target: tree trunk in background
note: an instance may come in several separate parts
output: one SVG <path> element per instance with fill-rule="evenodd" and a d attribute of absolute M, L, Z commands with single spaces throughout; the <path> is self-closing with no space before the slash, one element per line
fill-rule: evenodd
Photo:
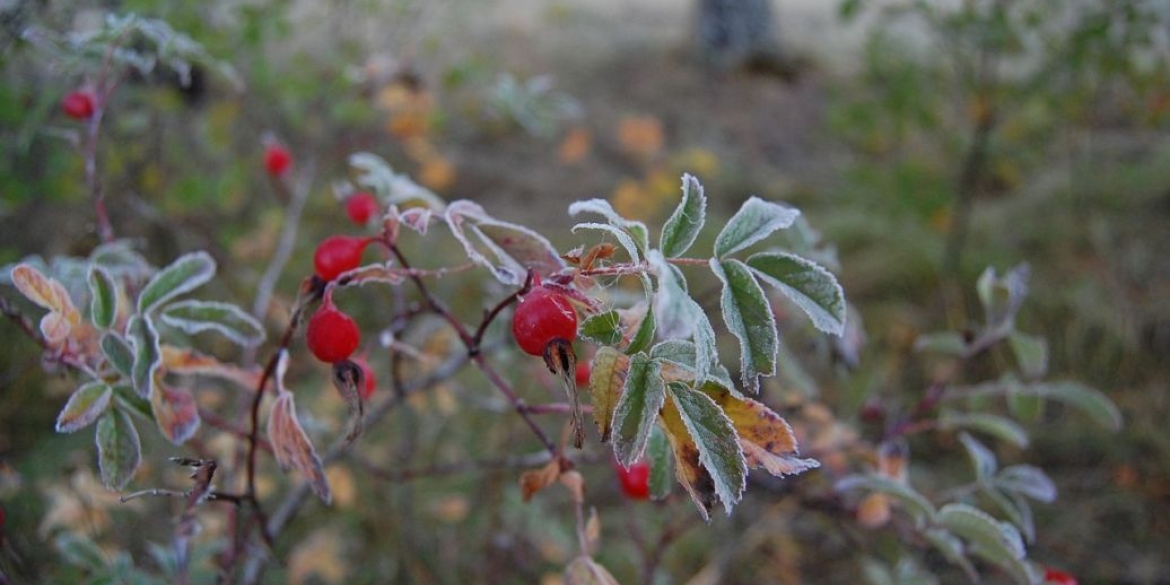
<path fill-rule="evenodd" d="M 777 36 L 771 0 L 698 0 L 697 19 L 698 40 L 704 59 L 722 68 L 748 67 L 754 69 L 773 70 L 784 65 Z"/>

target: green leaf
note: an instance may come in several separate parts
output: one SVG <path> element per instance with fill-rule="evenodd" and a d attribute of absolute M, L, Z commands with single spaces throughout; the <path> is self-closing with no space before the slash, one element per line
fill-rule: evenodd
<path fill-rule="evenodd" d="M 572 228 L 572 232 L 576 233 L 581 230 L 593 230 L 605 232 L 613 235 L 626 251 L 629 256 L 632 263 L 637 264 L 641 262 L 641 255 L 635 242 L 626 231 L 612 225 L 593 222 L 578 223 Z"/>
<path fill-rule="evenodd" d="M 652 305 L 646 305 L 646 312 L 642 319 L 636 332 L 625 352 L 630 355 L 645 351 L 653 343 L 655 336 L 655 315 Z"/>
<path fill-rule="evenodd" d="M 109 385 L 99 381 L 92 381 L 82 386 L 74 392 L 59 414 L 56 424 L 56 432 L 61 433 L 72 433 L 91 424 L 107 411 L 112 394 L 112 390 Z"/>
<path fill-rule="evenodd" d="M 847 492 L 860 489 L 886 494 L 892 497 L 902 504 L 919 526 L 924 526 L 933 520 L 937 512 L 933 504 L 922 495 L 907 484 L 877 473 L 848 475 L 835 483 L 835 490 L 839 492 Z"/>
<path fill-rule="evenodd" d="M 592 199 L 584 201 L 578 201 L 569 206 L 569 215 L 575 215 L 585 212 L 595 213 L 605 217 L 610 225 L 627 234 L 630 239 L 631 246 L 627 246 L 628 251 L 632 250 L 638 254 L 631 253 L 631 258 L 645 255 L 649 249 L 649 232 L 646 226 L 642 222 L 626 219 L 616 212 L 608 202 L 602 199 Z"/>
<path fill-rule="evenodd" d="M 1035 524 L 1031 507 L 1028 502 L 1016 493 L 1002 491 L 986 484 L 981 491 L 1021 533 L 1026 543 L 1033 543 L 1035 539 Z"/>
<path fill-rule="evenodd" d="M 261 324 L 254 318 L 235 305 L 218 302 L 189 300 L 171 304 L 161 314 L 161 320 L 168 325 L 179 329 L 189 334 L 195 334 L 206 331 L 217 331 L 239 345 L 246 347 L 253 347 L 261 343 L 266 336 Z"/>
<path fill-rule="evenodd" d="M 594 419 L 603 443 L 610 441 L 616 407 L 622 395 L 630 364 L 630 359 L 611 347 L 603 346 L 598 348 L 593 358 L 590 371 L 590 392 Z"/>
<path fill-rule="evenodd" d="M 621 319 L 616 309 L 604 312 L 592 315 L 583 321 L 578 331 L 580 336 L 602 346 L 616 346 L 622 341 Z"/>
<path fill-rule="evenodd" d="M 139 435 L 128 415 L 120 410 L 111 410 L 99 419 L 96 432 L 96 443 L 98 448 L 100 473 L 104 485 L 111 490 L 121 490 L 133 477 L 141 462 L 141 449 Z"/>
<path fill-rule="evenodd" d="M 942 506 L 937 515 L 937 523 L 975 546 L 983 557 L 1002 566 L 1008 566 L 1007 559 L 1020 560 L 1025 556 L 1023 541 L 1017 529 L 1009 523 L 998 521 L 985 512 L 968 504 L 960 503 L 952 503 Z"/>
<path fill-rule="evenodd" d="M 761 240 L 777 230 L 790 227 L 801 213 L 797 210 L 787 206 L 769 202 L 754 196 L 747 200 L 717 236 L 714 248 L 714 255 L 719 259 L 744 249 Z"/>
<path fill-rule="evenodd" d="M 661 376 L 661 363 L 650 359 L 644 352 L 631 356 L 628 370 L 621 396 L 616 405 L 613 423 L 614 433 L 614 451 L 620 463 L 627 468 L 641 457 L 646 446 L 655 419 L 665 400 L 665 385 Z"/>
<path fill-rule="evenodd" d="M 89 537 L 77 532 L 63 531 L 57 535 L 54 541 L 54 545 L 65 561 L 74 566 L 92 572 L 99 572 L 107 568 L 109 560 L 104 551 Z"/>
<path fill-rule="evenodd" d="M 939 419 L 941 428 L 950 430 L 957 429 L 965 429 L 978 431 L 1021 447 L 1027 446 L 1029 441 L 1025 430 L 1019 425 L 1010 419 L 997 415 L 986 413 L 960 413 L 944 411 Z"/>
<path fill-rule="evenodd" d="M 712 373 L 718 371 L 722 366 L 718 358 L 716 334 L 705 312 L 700 305 L 688 296 L 685 300 L 684 305 L 687 313 L 693 325 L 693 340 L 696 348 L 695 371 L 696 381 L 702 382 L 712 377 Z"/>
<path fill-rule="evenodd" d="M 940 528 L 927 529 L 922 533 L 929 543 L 949 561 L 962 569 L 970 582 L 975 583 L 979 581 L 978 574 L 973 565 L 966 555 L 961 541 L 948 531 Z"/>
<path fill-rule="evenodd" d="M 994 268 L 987 268 L 978 280 L 976 286 L 977 294 L 983 306 L 988 326 L 992 328 L 1009 328 L 1013 326 L 1015 317 L 1027 294 L 1030 270 L 1027 264 L 1021 264 L 1012 268 L 1002 277 L 998 277 Z"/>
<path fill-rule="evenodd" d="M 1041 378 L 1048 372 L 1048 344 L 1044 338 L 1027 334 L 1017 331 L 1013 331 L 1008 338 L 1021 373 L 1025 379 L 1034 380 Z"/>
<path fill-rule="evenodd" d="M 693 342 L 679 339 L 673 339 L 657 343 L 650 351 L 651 357 L 664 363 L 679 367 L 695 375 L 697 361 L 696 346 Z M 711 382 L 728 389 L 734 388 L 734 384 L 727 369 L 721 364 L 716 363 L 705 381 Z"/>
<path fill-rule="evenodd" d="M 754 393 L 759 393 L 759 377 L 775 375 L 779 343 L 779 338 L 774 315 L 761 287 L 745 264 L 738 260 L 720 261 L 712 258 L 710 267 L 723 284 L 721 304 L 724 320 L 730 332 L 738 339 L 741 350 L 741 377 L 745 390 Z"/>
<path fill-rule="evenodd" d="M 645 457 L 649 464 L 650 470 L 649 484 L 651 495 L 654 500 L 661 500 L 666 498 L 671 490 L 671 478 L 673 474 L 670 444 L 665 432 L 659 425 L 654 425 L 646 448 Z"/>
<path fill-rule="evenodd" d="M 1018 391 L 1025 394 L 1031 394 L 1062 402 L 1079 409 L 1087 415 L 1096 423 L 1115 432 L 1121 429 L 1122 423 L 1121 414 L 1116 405 L 1104 394 L 1100 391 L 1075 381 L 1060 381 L 1056 382 L 1037 383 L 1024 386 Z"/>
<path fill-rule="evenodd" d="M 1057 489 L 1053 481 L 1039 468 L 1029 465 L 1020 464 L 1004 468 L 994 479 L 994 484 L 1003 489 L 1024 495 L 1032 499 L 1047 503 L 1055 501 L 1057 494 Z"/>
<path fill-rule="evenodd" d="M 792 301 L 808 315 L 817 329 L 838 336 L 844 334 L 847 315 L 847 308 L 843 290 L 834 275 L 820 265 L 796 255 L 783 252 L 767 252 L 753 255 L 747 259 L 747 264 L 763 282 L 776 288 Z"/>
<path fill-rule="evenodd" d="M 102 351 L 106 358 L 116 371 L 127 378 L 131 378 L 133 370 L 134 358 L 134 353 L 132 349 L 122 337 L 112 332 L 106 332 L 102 337 L 100 343 Z"/>
<path fill-rule="evenodd" d="M 91 295 L 91 320 L 99 329 L 107 329 L 113 325 L 118 313 L 118 296 L 117 287 L 112 277 L 105 269 L 95 266 L 90 269 L 88 281 Z"/>
<path fill-rule="evenodd" d="M 148 314 L 143 313 L 131 317 L 127 327 L 128 337 L 134 352 L 134 356 L 131 379 L 134 388 L 139 395 L 145 398 L 151 395 L 154 385 L 155 375 L 161 364 L 161 351 L 159 346 L 158 335 Z"/>
<path fill-rule="evenodd" d="M 977 440 L 966 433 L 960 433 L 959 437 L 971 460 L 977 480 L 986 480 L 995 474 L 998 468 L 998 462 L 996 457 L 993 452 Z"/>
<path fill-rule="evenodd" d="M 648 259 L 657 279 L 657 289 L 654 294 L 653 301 L 657 324 L 657 337 L 665 339 L 683 339 L 692 337 L 694 326 L 688 317 L 686 303 L 689 299 L 684 276 L 679 268 L 666 262 L 660 251 L 652 249 L 648 254 Z"/>
<path fill-rule="evenodd" d="M 144 287 L 138 298 L 138 312 L 142 314 L 149 313 L 175 297 L 189 292 L 211 280 L 216 273 L 216 262 L 207 252 L 199 251 L 182 256 L 156 274 Z"/>
<path fill-rule="evenodd" d="M 682 200 L 663 226 L 660 241 L 660 251 L 667 257 L 678 257 L 684 254 L 696 240 L 705 222 L 706 210 L 706 199 L 702 186 L 696 178 L 689 174 L 683 174 L 682 179 Z"/>
<path fill-rule="evenodd" d="M 712 477 L 716 493 L 723 504 L 725 510 L 728 515 L 739 501 L 746 486 L 747 466 L 736 432 L 731 421 L 710 397 L 681 383 L 670 383 L 668 392 L 699 452 L 699 461 Z"/>
<path fill-rule="evenodd" d="M 914 346 L 916 351 L 934 352 L 958 357 L 966 353 L 968 345 L 963 336 L 958 333 L 952 332 L 937 332 L 919 335 L 916 339 Z"/>
<path fill-rule="evenodd" d="M 151 403 L 147 400 L 137 394 L 131 386 L 120 384 L 113 387 L 113 394 L 117 404 L 121 409 L 128 413 L 139 417 L 146 421 L 153 423 L 154 417 Z"/>

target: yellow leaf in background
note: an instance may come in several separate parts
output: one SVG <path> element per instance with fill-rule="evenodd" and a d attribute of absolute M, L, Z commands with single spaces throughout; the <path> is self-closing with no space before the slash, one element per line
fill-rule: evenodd
<path fill-rule="evenodd" d="M 290 554 L 288 562 L 288 582 L 292 585 L 301 585 L 314 582 L 321 582 L 332 585 L 344 582 L 348 574 L 348 564 L 344 558 L 340 533 L 335 528 L 327 528 L 316 531 L 297 545 Z"/>
<path fill-rule="evenodd" d="M 339 508 L 350 508 L 356 499 L 356 488 L 353 474 L 348 467 L 341 465 L 335 465 L 326 469 L 326 476 L 333 493 L 333 501 L 335 506 Z"/>
<path fill-rule="evenodd" d="M 448 188 L 454 183 L 456 176 L 454 165 L 444 157 L 436 155 L 425 161 L 419 171 L 419 182 L 423 185 L 435 191 L 442 191 Z"/>
<path fill-rule="evenodd" d="M 102 533 L 110 526 L 110 518 L 107 509 L 113 506 L 133 506 L 136 510 L 142 505 L 137 501 L 120 504 L 117 494 L 106 489 L 92 471 L 87 468 L 80 468 L 70 476 L 67 484 L 63 482 L 50 484 L 42 490 L 48 501 L 45 514 L 38 528 L 38 535 L 42 538 L 48 537 L 55 529 L 60 528 L 92 536 Z"/>
<path fill-rule="evenodd" d="M 468 515 L 471 510 L 471 505 L 467 497 L 460 495 L 452 495 L 438 499 L 432 504 L 431 509 L 432 516 L 441 521 L 452 524 L 462 522 Z"/>
<path fill-rule="evenodd" d="M 618 138 L 622 148 L 628 153 L 643 159 L 647 159 L 658 153 L 662 149 L 664 141 L 664 134 L 661 122 L 658 118 L 651 116 L 627 116 L 620 121 L 618 131 Z"/>
<path fill-rule="evenodd" d="M 424 137 L 414 137 L 405 141 L 405 148 L 407 157 L 416 162 L 422 162 L 440 156 L 433 143 L 428 139 Z"/>
<path fill-rule="evenodd" d="M 706 177 L 718 174 L 720 167 L 718 156 L 709 150 L 698 148 L 694 148 L 684 151 L 675 158 L 673 166 L 697 176 L 702 177 Z"/>
<path fill-rule="evenodd" d="M 614 412 L 622 391 L 629 367 L 629 358 L 611 347 L 603 346 L 598 348 L 591 365 L 589 386 L 594 419 L 603 442 L 608 442 L 611 435 Z"/>
<path fill-rule="evenodd" d="M 586 129 L 582 127 L 573 127 L 566 135 L 559 146 L 558 153 L 558 158 L 563 164 L 572 165 L 579 163 L 589 154 L 592 148 L 592 134 Z"/>
<path fill-rule="evenodd" d="M 629 219 L 644 219 L 648 217 L 654 206 L 648 201 L 649 197 L 640 182 L 629 179 L 622 179 L 610 197 L 611 204 L 618 214 Z"/>

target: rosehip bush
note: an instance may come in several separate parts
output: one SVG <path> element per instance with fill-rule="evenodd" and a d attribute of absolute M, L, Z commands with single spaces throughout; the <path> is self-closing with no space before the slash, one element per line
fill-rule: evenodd
<path fill-rule="evenodd" d="M 616 583 L 605 564 L 623 522 L 602 510 L 594 488 L 615 472 L 625 498 L 659 500 L 669 519 L 635 537 L 645 582 L 656 582 L 657 560 L 694 523 L 734 540 L 743 524 L 719 519 L 756 496 L 815 517 L 825 526 L 848 525 L 850 543 L 891 558 L 858 558 L 871 581 L 932 580 L 926 569 L 977 581 L 987 574 L 1030 585 L 1064 578 L 1029 558 L 1029 546 L 1043 538 L 1032 507 L 1053 502 L 1057 488 L 1041 468 L 1011 461 L 1024 446 L 1037 411 L 1053 401 L 1082 410 L 1103 427 L 1119 428 L 1120 413 L 1103 393 L 1073 381 L 1048 381 L 1048 342 L 1016 327 L 1028 290 L 1028 268 L 984 272 L 974 287 L 984 320 L 963 331 L 921 335 L 914 346 L 942 372 L 913 404 L 886 403 L 854 421 L 819 402 L 816 390 L 792 391 L 802 361 L 780 344 L 824 349 L 822 355 L 857 355 L 864 335 L 835 273 L 841 271 L 832 249 L 793 206 L 750 196 L 729 217 L 708 223 L 708 198 L 698 178 L 684 173 L 679 203 L 661 226 L 627 218 L 602 199 L 570 204 L 572 247 L 560 248 L 535 229 L 499 218 L 471 200 L 445 201 L 369 153 L 357 153 L 339 182 L 368 197 L 348 200 L 345 211 L 356 224 L 383 218 L 370 237 L 332 235 L 319 243 L 309 263 L 290 262 L 302 206 L 288 205 L 286 239 L 270 256 L 250 311 L 228 301 L 189 298 L 222 275 L 212 254 L 194 250 L 156 268 L 133 242 L 117 239 L 97 183 L 92 187 L 101 243 L 83 257 L 27 258 L 5 271 L 16 292 L 3 297 L 3 312 L 41 352 L 41 363 L 73 386 L 54 427 L 63 434 L 93 428 L 93 454 L 102 487 L 173 523 L 144 529 L 167 545 L 125 548 L 152 551 L 153 561 L 106 553 L 90 534 L 62 530 L 54 541 L 63 556 L 96 582 L 191 582 L 193 574 L 221 582 L 256 584 L 300 551 L 328 546 L 328 539 L 289 542 L 302 527 L 356 505 L 385 506 L 360 523 L 370 534 L 384 529 L 399 499 L 381 489 L 419 479 L 492 470 L 531 507 L 523 512 L 545 524 L 573 526 L 565 547 L 550 547 L 567 583 Z M 193 42 L 155 21 L 114 19 L 78 51 L 102 55 L 95 79 L 107 80 L 121 68 L 206 56 Z M 509 451 L 490 459 L 397 468 L 417 452 L 455 451 L 444 427 L 469 425 L 477 441 Z M 927 441 L 971 462 L 959 478 L 911 473 L 911 456 Z M 994 350 L 1004 371 L 985 378 L 964 377 L 967 365 Z M 285 147 L 270 146 L 263 161 L 269 174 L 283 176 L 293 162 Z M 326 375 L 343 396 L 345 411 L 311 400 Z M 469 500 L 452 499 L 434 512 L 443 522 L 460 522 Z M 366 356 L 384 356 L 389 391 L 379 394 Z M 119 61 L 128 40 L 153 48 L 153 60 Z M 460 533 L 434 523 L 409 538 L 459 540 Z M 165 449 L 190 477 L 161 473 L 153 458 Z M 95 142 L 81 152 L 89 169 L 99 169 Z M 108 81 L 97 88 L 99 108 L 118 84 Z M 355 469 L 376 489 L 354 490 Z M 452 302 L 470 297 L 480 310 L 467 312 Z M 204 527 L 219 530 L 215 538 L 196 538 Z M 456 259 L 437 252 L 445 244 L 458 250 Z M 218 296 L 233 287 L 206 287 Z M 178 496 L 173 506 L 155 496 Z"/>

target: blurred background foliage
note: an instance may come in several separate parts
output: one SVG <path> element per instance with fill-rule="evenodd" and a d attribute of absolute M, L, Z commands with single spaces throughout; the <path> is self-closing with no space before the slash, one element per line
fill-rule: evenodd
<path fill-rule="evenodd" d="M 264 140 L 280 140 L 295 154 L 294 185 L 313 189 L 293 262 L 277 292 L 288 303 L 321 237 L 350 228 L 329 183 L 346 175 L 349 152 L 373 151 L 443 197 L 476 199 L 498 217 L 536 226 L 564 250 L 576 245 L 565 210 L 571 201 L 605 196 L 624 214 L 660 223 L 677 202 L 679 173 L 698 174 L 720 215 L 754 194 L 795 203 L 837 249 L 842 282 L 869 335 L 856 370 L 829 363 L 814 344 L 788 340 L 818 395 L 792 403 L 790 415 L 828 405 L 832 419 L 873 434 L 858 418 L 866 403 L 912 404 L 932 378 L 931 365 L 912 351 L 918 333 L 971 326 L 977 319 L 971 285 L 985 266 L 1032 265 L 1032 292 L 1021 323 L 1051 343 L 1051 372 L 1101 388 L 1121 407 L 1127 424 L 1113 435 L 1059 409 L 1048 410 L 1028 452 L 1000 448 L 1001 457 L 1042 466 L 1057 481 L 1059 500 L 1036 510 L 1041 535 L 1029 556 L 1073 571 L 1089 583 L 1170 583 L 1170 437 L 1163 422 L 1170 416 L 1170 260 L 1170 13 L 1154 0 L 889 2 L 849 0 L 836 7 L 798 0 L 775 1 L 784 74 L 713 66 L 696 47 L 688 2 L 321 0 L 56 2 L 0 1 L 0 265 L 34 254 L 84 256 L 97 242 L 74 125 L 59 112 L 60 98 L 87 78 L 39 51 L 29 31 L 87 30 L 111 11 L 161 18 L 234 67 L 239 84 L 202 66 L 187 87 L 170 73 L 126 77 L 110 105 L 98 162 L 118 235 L 139 239 L 149 260 L 159 265 L 187 250 L 206 249 L 221 263 L 220 296 L 249 299 L 279 236 L 283 203 L 261 167 Z M 335 509 L 312 508 L 277 545 L 287 564 L 273 572 L 293 583 L 460 582 L 550 582 L 572 555 L 574 537 L 566 494 L 552 490 L 523 505 L 515 485 L 524 430 L 467 375 L 412 401 L 363 441 L 362 458 L 330 469 L 337 494 Z M 608 460 L 599 453 L 582 469 L 604 525 L 600 559 L 623 582 L 639 582 L 651 558 L 660 583 L 854 582 L 861 554 L 896 563 L 893 532 L 866 540 L 873 549 L 857 551 L 856 527 L 804 509 L 781 489 L 753 485 L 739 511 L 706 527 L 679 496 L 663 504 L 623 501 Z M 147 540 L 166 540 L 169 518 L 144 512 L 158 503 L 117 504 L 95 479 L 89 438 L 51 434 L 53 421 L 72 384 L 40 371 L 36 348 L 5 324 L 0 359 L 0 497 L 7 515 L 4 553 L 14 575 L 48 583 L 80 579 L 47 543 L 64 527 L 147 559 Z M 333 425 L 343 411 L 323 373 L 302 363 L 301 407 Z M 469 318 L 504 292 L 473 278 L 448 278 L 434 286 Z M 953 446 L 918 441 L 912 468 L 928 482 L 965 473 Z M 382 292 L 362 289 L 345 299 L 359 320 L 377 323 Z M 438 327 L 409 340 L 435 355 L 452 342 Z M 534 393 L 551 384 L 529 364 L 504 352 L 503 370 L 533 371 Z M 146 440 L 148 463 L 173 454 L 161 441 Z M 428 239 L 422 259 L 458 259 L 453 247 L 435 252 Z M 203 512 L 208 535 L 223 534 L 216 515 Z M 271 491 L 286 480 L 270 475 Z"/>

